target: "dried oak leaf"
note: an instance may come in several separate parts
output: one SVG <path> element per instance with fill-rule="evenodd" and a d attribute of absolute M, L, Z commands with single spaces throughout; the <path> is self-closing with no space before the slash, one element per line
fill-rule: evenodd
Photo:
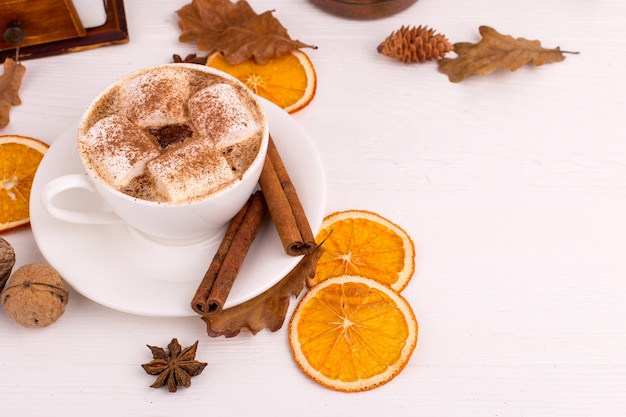
<path fill-rule="evenodd" d="M 439 70 L 448 75 L 450 82 L 459 82 L 470 76 L 477 75 L 485 75 L 502 68 L 514 71 L 527 63 L 532 62 L 535 66 L 562 61 L 566 58 L 560 48 L 548 49 L 542 47 L 539 41 L 502 35 L 492 28 L 487 26 L 482 26 L 478 29 L 482 39 L 476 44 L 464 42 L 454 44 L 454 52 L 459 56 L 455 58 L 444 58 L 439 61 Z"/>
<path fill-rule="evenodd" d="M 211 337 L 224 336 L 228 338 L 237 336 L 243 328 L 247 328 L 253 335 L 266 328 L 273 332 L 281 328 L 285 319 L 291 296 L 298 296 L 305 286 L 306 280 L 314 276 L 317 263 L 323 251 L 322 246 L 320 245 L 303 257 L 293 270 L 278 283 L 267 291 L 248 301 L 215 314 L 206 314 L 201 317 L 207 323 L 207 334 Z"/>
<path fill-rule="evenodd" d="M 270 59 L 288 54 L 290 51 L 306 47 L 315 48 L 315 47 L 290 38 L 285 27 L 272 15 L 272 11 L 267 11 L 259 15 L 255 13 L 249 4 L 243 0 L 233 3 L 229 0 L 194 0 L 189 4 L 183 6 L 177 13 L 179 17 L 179 26 L 182 32 L 179 38 L 179 42 L 195 42 L 200 50 L 212 52 L 217 51 L 221 52 L 229 63 L 234 64 L 241 63 L 253 58 L 260 64 L 266 64 Z"/>
<path fill-rule="evenodd" d="M 167 385 L 169 392 L 176 392 L 178 386 L 189 387 L 191 384 L 191 377 L 201 374 L 208 363 L 196 361 L 195 358 L 198 344 L 198 340 L 192 345 L 183 349 L 175 337 L 169 344 L 167 353 L 163 348 L 155 346 L 148 346 L 152 353 L 154 360 L 140 366 L 150 375 L 159 375 L 151 387 L 158 388 Z"/>
<path fill-rule="evenodd" d="M 14 60 L 10 58 L 6 58 L 4 62 L 4 71 L 0 79 L 0 127 L 4 127 L 8 125 L 10 120 L 10 111 L 12 106 L 21 104 L 21 100 L 18 93 L 21 86 L 22 79 L 26 69 L 25 67 Z"/>

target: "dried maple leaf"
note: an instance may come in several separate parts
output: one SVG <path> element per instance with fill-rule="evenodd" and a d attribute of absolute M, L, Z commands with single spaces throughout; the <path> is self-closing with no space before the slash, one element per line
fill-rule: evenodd
<path fill-rule="evenodd" d="M 7 126 L 10 120 L 10 111 L 12 106 L 21 104 L 21 100 L 18 93 L 21 86 L 22 79 L 26 69 L 25 67 L 14 60 L 10 58 L 6 58 L 4 62 L 4 71 L 0 79 L 0 127 L 4 127 Z"/>
<path fill-rule="evenodd" d="M 281 328 L 285 319 L 291 296 L 298 296 L 303 289 L 307 280 L 314 275 L 317 262 L 323 251 L 321 245 L 303 257 L 296 267 L 277 284 L 258 296 L 240 305 L 223 310 L 215 314 L 208 314 L 201 316 L 207 325 L 207 334 L 212 337 L 223 336 L 228 338 L 238 335 L 243 328 L 247 328 L 253 335 L 266 328 L 273 332 Z"/>
<path fill-rule="evenodd" d="M 179 38 L 180 42 L 195 42 L 200 50 L 212 52 L 220 51 L 229 63 L 236 64 L 244 62 L 250 59 L 255 59 L 258 63 L 263 64 L 273 58 L 283 56 L 293 50 L 306 47 L 315 47 L 290 38 L 287 31 L 276 18 L 272 15 L 272 11 L 267 11 L 259 15 L 255 13 L 248 3 L 243 0 L 233 3 L 229 0 L 193 0 L 190 4 L 183 6 L 177 13 L 179 17 L 179 26 L 182 32 Z"/>
<path fill-rule="evenodd" d="M 159 375 L 151 387 L 159 388 L 167 384 L 169 392 L 176 392 L 178 386 L 189 387 L 191 384 L 191 377 L 201 374 L 208 363 L 196 361 L 195 358 L 198 344 L 198 340 L 192 345 L 183 349 L 175 337 L 169 344 L 167 353 L 163 348 L 154 346 L 147 345 L 151 351 L 153 356 L 153 360 L 140 366 L 150 375 Z"/>
<path fill-rule="evenodd" d="M 455 58 L 445 58 L 439 61 L 439 70 L 448 75 L 450 82 L 459 82 L 472 75 L 485 75 L 499 69 L 505 68 L 514 71 L 527 63 L 532 62 L 536 67 L 548 63 L 560 62 L 566 58 L 560 48 L 550 49 L 543 48 L 539 41 L 502 35 L 492 28 L 487 26 L 482 26 L 478 29 L 483 39 L 476 44 L 468 43 L 454 43 L 454 52 L 459 56 Z"/>

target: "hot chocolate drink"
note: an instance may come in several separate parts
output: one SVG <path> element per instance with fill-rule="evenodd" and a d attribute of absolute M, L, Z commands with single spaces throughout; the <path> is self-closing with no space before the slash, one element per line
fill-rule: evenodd
<path fill-rule="evenodd" d="M 259 152 L 264 132 L 262 110 L 245 86 L 232 82 L 227 78 L 194 69 L 192 65 L 172 65 L 133 74 L 119 81 L 94 103 L 78 131 L 78 148 L 83 160 L 101 179 L 112 187 L 133 197 L 145 200 L 180 204 L 194 201 L 228 188 L 242 177 Z"/>

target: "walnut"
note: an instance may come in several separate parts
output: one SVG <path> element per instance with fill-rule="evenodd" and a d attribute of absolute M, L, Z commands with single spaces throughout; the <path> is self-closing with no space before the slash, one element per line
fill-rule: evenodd
<path fill-rule="evenodd" d="M 1 291 L 9 277 L 15 263 L 15 253 L 13 248 L 7 241 L 0 237 L 0 291 Z"/>
<path fill-rule="evenodd" d="M 7 281 L 4 289 L 0 295 L 0 299 L 8 315 L 19 324 L 26 327 L 44 327 L 53 323 L 64 313 L 66 305 L 69 299 L 69 294 L 65 287 L 59 274 L 50 266 L 46 264 L 30 264 L 20 266 Z"/>

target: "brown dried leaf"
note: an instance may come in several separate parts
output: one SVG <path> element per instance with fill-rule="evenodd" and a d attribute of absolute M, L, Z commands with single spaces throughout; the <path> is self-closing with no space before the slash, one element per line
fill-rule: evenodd
<path fill-rule="evenodd" d="M 492 28 L 487 26 L 482 26 L 478 29 L 482 37 L 481 41 L 476 44 L 468 43 L 454 43 L 454 52 L 459 56 L 455 58 L 445 58 L 439 61 L 439 70 L 448 75 L 450 82 L 459 82 L 470 76 L 477 75 L 486 75 L 498 69 L 508 69 L 513 71 L 530 62 L 537 66 L 549 63 L 559 62 L 565 59 L 563 53 L 558 47 L 554 49 L 547 49 L 542 47 L 539 41 L 502 35 Z"/>
<path fill-rule="evenodd" d="M 306 280 L 314 276 L 317 263 L 323 251 L 322 247 L 318 246 L 311 252 L 303 257 L 293 270 L 277 284 L 265 292 L 254 298 L 237 306 L 226 309 L 218 313 L 203 315 L 202 319 L 207 323 L 207 334 L 212 337 L 223 336 L 230 338 L 238 335 L 243 328 L 247 328 L 253 335 L 266 328 L 273 332 L 281 328 L 285 319 L 291 296 L 298 296 L 305 286 Z"/>
<path fill-rule="evenodd" d="M 21 100 L 19 96 L 19 90 L 21 86 L 22 79 L 26 69 L 25 67 L 14 60 L 10 58 L 6 58 L 4 62 L 4 71 L 0 79 L 0 127 L 4 127 L 8 125 L 10 120 L 10 111 L 12 106 L 21 104 Z"/>
<path fill-rule="evenodd" d="M 296 49 L 307 47 L 314 47 L 290 38 L 287 31 L 276 18 L 272 15 L 272 11 L 267 11 L 259 15 L 255 13 L 248 3 L 244 0 L 240 0 L 233 4 L 230 0 L 192 0 L 192 2 L 177 11 L 179 18 L 179 26 L 182 32 L 179 38 L 180 42 L 195 42 L 200 50 L 212 52 L 217 51 L 221 52 L 229 63 L 234 64 L 241 63 L 253 58 L 262 65 L 275 57 L 283 56 Z"/>

